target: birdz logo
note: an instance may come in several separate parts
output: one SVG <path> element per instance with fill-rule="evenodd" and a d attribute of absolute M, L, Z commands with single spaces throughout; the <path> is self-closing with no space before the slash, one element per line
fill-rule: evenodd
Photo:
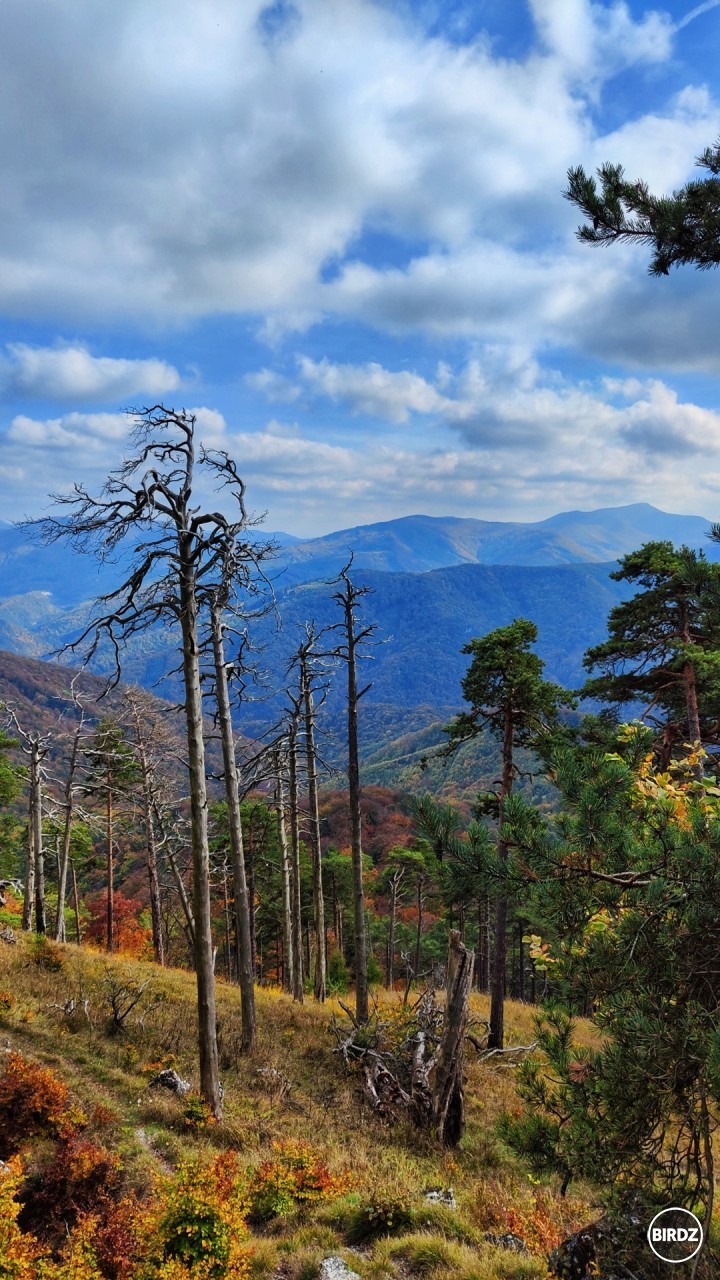
<path fill-rule="evenodd" d="M 703 1228 L 697 1217 L 689 1211 L 678 1207 L 672 1207 L 662 1211 L 655 1216 L 650 1224 L 647 1234 L 648 1241 L 653 1252 L 662 1261 L 675 1264 L 689 1261 L 700 1251 L 703 1241 Z"/>

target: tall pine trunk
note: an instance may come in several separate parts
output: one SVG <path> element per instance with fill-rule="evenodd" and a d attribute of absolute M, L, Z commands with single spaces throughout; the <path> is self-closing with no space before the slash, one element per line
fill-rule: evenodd
<path fill-rule="evenodd" d="M 255 961 L 252 936 L 240 806 L 238 776 L 228 688 L 221 607 L 214 602 L 211 609 L 211 623 L 218 721 L 222 743 L 224 772 L 228 817 L 239 952 L 238 957 L 242 1018 L 241 1050 L 247 1054 L 253 1049 L 256 1037 L 255 997 L 254 992 Z"/>
<path fill-rule="evenodd" d="M 109 953 L 114 951 L 114 890 L 113 817 L 113 796 L 112 787 L 108 778 L 106 794 L 106 865 L 107 887 L 106 922 L 106 949 Z"/>
<path fill-rule="evenodd" d="M 289 795 L 291 850 L 291 909 L 292 923 L 293 999 L 302 1004 L 304 996 L 303 969 L 303 951 L 301 899 L 300 844 L 298 778 L 297 737 L 298 723 L 297 716 L 294 712 L 290 719 L 288 746 Z"/>
<path fill-rule="evenodd" d="M 317 1001 L 324 1002 L 326 997 L 326 950 L 324 904 L 322 877 L 321 844 L 315 738 L 315 721 L 313 696 L 307 662 L 304 657 L 302 667 L 302 689 L 304 710 L 309 808 L 313 869 L 313 893 L 315 945 L 314 996 Z"/>
<path fill-rule="evenodd" d="M 291 861 L 287 838 L 285 790 L 279 753 L 275 754 L 276 784 L 276 808 L 281 861 L 282 901 L 283 910 L 282 915 L 283 968 L 282 979 L 283 990 L 290 992 L 294 990 L 293 973 L 292 922 Z"/>
<path fill-rule="evenodd" d="M 363 872 L 363 863 L 361 825 L 361 797 L 358 740 L 358 701 L 355 627 L 352 606 L 352 596 L 348 590 L 345 609 L 345 627 L 347 648 L 348 700 L 348 773 L 353 892 L 356 1004 L 356 1018 L 359 1023 L 367 1022 L 369 1015 L 369 1005 L 367 963 L 367 943 Z"/>
<path fill-rule="evenodd" d="M 180 564 L 179 573 L 185 702 L 187 732 L 193 874 L 193 904 L 195 959 L 198 1002 L 198 1028 L 201 1092 L 213 1115 L 219 1119 L 222 1113 L 217 1042 L 215 989 L 211 911 L 207 797 L 202 702 L 199 659 L 197 606 L 192 534 L 183 530 L 178 539 Z"/>
<path fill-rule="evenodd" d="M 504 1042 L 504 1013 L 507 947 L 507 926 L 508 904 L 505 878 L 507 869 L 508 849 L 506 842 L 498 839 L 498 855 L 501 881 L 495 904 L 494 941 L 491 980 L 491 1001 L 488 1049 L 502 1049 Z M 514 720 L 512 703 L 509 701 L 504 713 L 502 746 L 502 774 L 498 821 L 500 830 L 503 824 L 505 803 L 512 790 L 513 774 L 513 752 Z"/>
<path fill-rule="evenodd" d="M 65 941 L 66 936 L 65 915 L 65 906 L 67 891 L 67 881 L 70 859 L 74 810 L 74 780 L 83 725 L 81 720 L 74 732 L 67 777 L 64 789 L 64 816 L 62 846 L 58 871 L 58 898 L 55 925 L 55 940 L 59 942 Z"/>
<path fill-rule="evenodd" d="M 35 855 L 35 931 L 39 934 L 46 934 L 44 855 L 42 821 L 42 782 L 39 743 L 33 741 L 31 745 L 31 793 L 33 840 Z"/>

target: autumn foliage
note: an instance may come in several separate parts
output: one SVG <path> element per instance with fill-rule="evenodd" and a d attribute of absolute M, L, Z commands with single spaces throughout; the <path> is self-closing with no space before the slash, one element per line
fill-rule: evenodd
<path fill-rule="evenodd" d="M 0 1163 L 0 1280 L 246 1280 L 251 1271 L 252 1249 L 248 1218 L 264 1220 L 344 1193 L 350 1186 L 349 1174 L 333 1175 L 316 1149 L 303 1142 L 275 1143 L 272 1157 L 252 1169 L 241 1168 L 236 1152 L 226 1152 L 209 1161 L 197 1158 L 183 1162 L 172 1174 L 157 1179 L 151 1194 L 142 1199 L 128 1187 L 121 1157 L 94 1139 L 91 1131 L 104 1116 L 94 1117 L 90 1124 L 80 1110 L 72 1108 L 67 1088 L 52 1072 L 13 1052 L 0 1083 L 0 1125 L 6 1160 Z"/>
<path fill-rule="evenodd" d="M 126 897 L 121 890 L 116 890 L 113 896 L 114 912 L 114 927 L 113 938 L 115 951 L 136 958 L 152 958 L 152 934 L 151 929 L 141 924 L 140 917 L 145 908 L 143 903 L 138 899 Z M 86 906 L 90 914 L 90 919 L 85 932 L 85 940 L 98 946 L 105 947 L 107 928 L 107 890 L 86 897 Z"/>

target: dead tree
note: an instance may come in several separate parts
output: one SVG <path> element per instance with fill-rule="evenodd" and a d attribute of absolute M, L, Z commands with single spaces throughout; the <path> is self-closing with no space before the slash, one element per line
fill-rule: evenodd
<path fill-rule="evenodd" d="M 450 930 L 445 1013 L 442 1039 L 438 1050 L 433 1088 L 433 1120 L 438 1137 L 445 1146 L 455 1147 L 459 1142 L 465 1127 L 463 1083 L 463 1053 L 474 964 L 474 953 L 468 950 L 461 941 L 459 931 Z"/>
<path fill-rule="evenodd" d="M 79 710 L 79 716 L 72 737 L 66 776 L 63 788 L 63 820 L 62 841 L 58 869 L 58 896 L 55 923 L 55 940 L 61 942 L 66 940 L 65 909 L 68 874 L 70 870 L 73 822 L 75 817 L 78 789 L 77 777 L 79 762 L 80 746 L 85 727 L 85 712 L 76 695 L 74 701 Z"/>
<path fill-rule="evenodd" d="M 313 983 L 314 996 L 317 1001 L 324 1002 L 326 995 L 326 965 L 324 901 L 322 877 L 322 858 L 318 790 L 317 755 L 315 738 L 316 718 L 315 695 L 317 691 L 315 665 L 317 654 L 317 635 L 313 624 L 306 624 L 306 639 L 301 643 L 293 661 L 299 671 L 299 693 L 302 717 L 304 725 L 310 835 L 312 853 L 315 960 Z"/>
<path fill-rule="evenodd" d="M 239 481 L 235 465 L 225 453 L 204 450 L 195 443 L 196 416 L 157 404 L 136 414 L 130 443 L 135 453 L 111 474 L 101 494 L 95 498 L 80 484 L 71 494 L 55 498 L 62 514 L 30 523 L 47 542 L 65 541 L 106 561 L 120 550 L 129 551 L 130 566 L 119 588 L 99 599 L 93 619 L 71 647 L 84 650 L 86 663 L 103 647 L 113 660 L 113 683 L 120 680 L 120 646 L 129 638 L 170 619 L 179 624 L 182 640 L 182 673 L 185 696 L 193 865 L 195 961 L 198 999 L 198 1027 L 201 1091 L 211 1111 L 218 1118 L 222 1112 L 218 1062 L 207 818 L 207 796 L 200 662 L 200 592 L 216 579 L 231 522 L 221 511 L 202 511 L 193 492 L 198 468 L 205 472 L 211 483 L 226 487 L 230 495 L 237 494 Z"/>
<path fill-rule="evenodd" d="M 256 1037 L 255 999 L 254 992 L 255 962 L 244 851 L 237 766 L 228 685 L 228 665 L 225 652 L 223 613 L 230 599 L 232 570 L 226 560 L 224 564 L 222 581 L 213 593 L 210 605 L 212 647 L 214 664 L 214 686 L 223 755 L 223 764 L 233 878 L 237 947 L 238 982 L 240 988 L 242 1020 L 241 1048 L 246 1054 L 253 1049 Z"/>
<path fill-rule="evenodd" d="M 166 828 L 173 810 L 177 810 L 180 802 L 167 767 L 167 761 L 178 754 L 178 744 L 163 712 L 158 710 L 157 702 L 141 689 L 133 687 L 125 691 L 124 700 L 127 707 L 127 717 L 132 730 L 133 744 L 139 768 L 140 806 L 145 837 L 154 957 L 159 966 L 165 965 L 165 944 L 162 925 L 159 867 L 159 853 L 167 838 Z M 160 820 L 160 814 L 165 814 L 165 823 Z"/>
<path fill-rule="evenodd" d="M 28 759 L 29 787 L 28 822 L 28 853 L 25 879 L 22 924 L 23 931 L 32 931 L 34 912 L 35 933 L 46 934 L 45 881 L 43 831 L 43 784 L 45 779 L 44 762 L 51 747 L 51 735 L 23 729 L 14 708 L 6 705 L 5 709 L 8 722 L 18 736 L 22 750 Z"/>
<path fill-rule="evenodd" d="M 455 1147 L 459 1142 L 465 1127 L 463 1083 L 464 1042 L 466 1037 L 474 955 L 461 943 L 458 931 L 451 931 L 450 938 L 445 1009 L 439 1008 L 433 990 L 424 991 L 412 1008 L 406 1035 L 400 1044 L 387 1035 L 388 1025 L 383 1022 L 381 1011 L 376 1008 L 366 1023 L 362 1025 L 349 1008 L 340 1002 L 351 1022 L 350 1034 L 332 1021 L 339 1052 L 350 1070 L 359 1071 L 363 1093 L 378 1116 L 388 1122 L 401 1113 L 407 1114 L 417 1128 L 431 1131 L 444 1146 Z"/>
<path fill-rule="evenodd" d="M 293 921 L 292 908 L 291 859 L 287 836 L 284 768 L 280 750 L 276 749 L 274 753 L 275 779 L 275 801 L 281 862 L 283 942 L 283 988 L 289 992 L 294 992 L 294 962 L 292 929 Z"/>
<path fill-rule="evenodd" d="M 294 699 L 290 693 L 291 709 L 288 716 L 288 773 L 291 849 L 291 932 L 293 979 L 293 999 L 302 1004 L 304 996 L 301 897 L 300 843 L 298 768 L 298 735 L 300 708 L 300 698 Z"/>
<path fill-rule="evenodd" d="M 364 892 L 361 820 L 361 795 L 358 740 L 358 704 L 370 688 L 370 683 L 359 690 L 357 676 L 358 652 L 374 634 L 376 627 L 374 623 L 358 629 L 356 616 L 361 600 L 369 591 L 368 586 L 356 587 L 349 576 L 352 559 L 339 575 L 343 585 L 333 597 L 343 611 L 343 621 L 340 628 L 344 640 L 334 652 L 346 663 L 347 677 L 347 723 L 349 804 L 353 882 L 353 892 L 356 1016 L 360 1022 L 366 1022 L 369 1014 L 367 965 L 367 934 Z"/>
<path fill-rule="evenodd" d="M 119 722 L 106 716 L 98 725 L 95 732 L 85 745 L 83 753 L 89 762 L 89 768 L 84 785 L 84 792 L 103 796 L 105 809 L 107 894 L 106 913 L 106 948 L 109 953 L 114 950 L 115 940 L 114 905 L 116 806 L 123 801 L 129 801 L 134 787 L 138 780 L 138 761 L 125 735 L 125 727 Z"/>

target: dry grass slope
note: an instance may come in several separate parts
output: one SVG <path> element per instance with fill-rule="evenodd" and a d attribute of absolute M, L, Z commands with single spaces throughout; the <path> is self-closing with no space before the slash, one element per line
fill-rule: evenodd
<path fill-rule="evenodd" d="M 219 981 L 218 1008 L 225 1119 L 220 1127 L 203 1123 L 202 1108 L 147 1085 L 159 1065 L 171 1065 L 196 1088 L 194 975 L 69 946 L 41 945 L 22 939 L 17 946 L 0 945 L 0 1048 L 15 1050 L 51 1068 L 66 1081 L 75 1100 L 89 1113 L 100 1103 L 117 1115 L 111 1139 L 127 1170 L 128 1185 L 143 1194 L 159 1170 L 166 1171 L 191 1154 L 208 1158 L 230 1148 L 248 1168 L 273 1159 L 276 1142 L 309 1141 L 334 1175 L 350 1174 L 350 1187 L 338 1196 L 278 1214 L 254 1229 L 252 1271 L 257 1280 L 276 1274 L 292 1280 L 313 1280 L 323 1256 L 339 1253 L 362 1278 L 429 1276 L 444 1280 L 539 1280 L 546 1275 L 546 1254 L 562 1237 L 594 1215 L 588 1189 L 561 1201 L 552 1182 L 541 1182 L 508 1153 L 493 1134 L 499 1112 L 517 1107 L 513 1069 L 504 1062 L 468 1061 L 469 1125 L 460 1149 L 450 1155 L 410 1128 L 379 1124 L 333 1053 L 330 1018 L 344 1016 L 336 1004 L 298 1006 L 276 989 L 258 990 L 258 1048 L 251 1057 L 240 1057 L 240 1009 L 237 989 Z M 507 1016 L 510 1042 L 526 1044 L 532 1039 L 532 1009 L 510 1003 Z M 122 1030 L 112 1026 L 112 997 L 124 988 L 133 993 L 148 983 Z M 485 1232 L 500 1237 L 510 1231 L 526 1240 L 529 1252 L 517 1254 L 486 1241 Z M 433 1187 L 453 1187 L 458 1209 L 428 1203 L 422 1193 Z M 484 999 L 473 998 L 478 1017 L 488 1012 Z"/>

